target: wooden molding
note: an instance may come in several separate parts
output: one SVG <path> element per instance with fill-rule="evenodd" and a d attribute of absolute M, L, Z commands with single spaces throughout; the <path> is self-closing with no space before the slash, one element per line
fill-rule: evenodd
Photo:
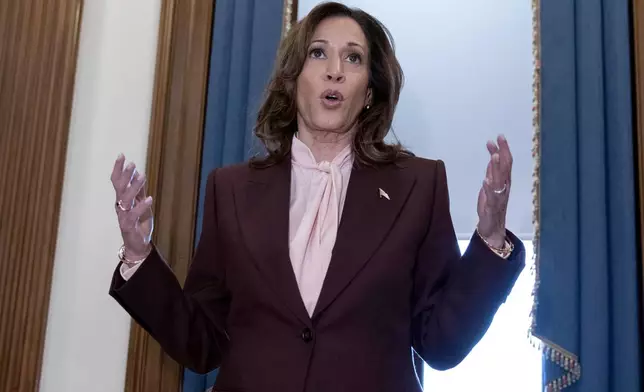
<path fill-rule="evenodd" d="M 204 120 L 205 103 L 210 53 L 214 1 L 190 0 L 163 0 L 159 30 L 154 90 L 146 169 L 148 181 L 148 191 L 154 198 L 155 228 L 154 239 L 155 243 L 172 267 L 180 282 L 184 282 L 193 252 Z M 175 392 L 181 390 L 183 370 L 179 365 L 163 352 L 158 343 L 133 321 L 131 329 L 125 387 L 125 392 Z"/>
<path fill-rule="evenodd" d="M 22 0 L 0 2 L 0 244 L 0 391 L 37 391 L 39 386 L 52 275 L 59 220 L 59 215 L 76 69 L 79 31 L 83 0 Z"/>
<path fill-rule="evenodd" d="M 642 249 L 644 242 L 644 5 L 641 0 L 633 0 L 631 4 L 632 6 L 632 27 L 633 37 L 632 41 L 633 55 L 633 69 L 632 73 L 634 80 L 633 106 L 635 121 L 635 126 L 634 139 L 637 151 L 635 168 L 636 174 L 636 183 L 638 199 L 638 213 L 639 211 L 638 229 L 640 249 L 639 248 L 640 266 L 640 340 L 644 342 L 644 249 Z"/>

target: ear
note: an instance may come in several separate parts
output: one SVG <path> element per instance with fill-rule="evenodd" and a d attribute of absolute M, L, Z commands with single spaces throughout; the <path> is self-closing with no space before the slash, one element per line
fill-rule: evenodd
<path fill-rule="evenodd" d="M 372 88 L 368 88 L 365 100 L 365 106 L 369 105 L 370 107 L 373 103 L 372 94 Z"/>

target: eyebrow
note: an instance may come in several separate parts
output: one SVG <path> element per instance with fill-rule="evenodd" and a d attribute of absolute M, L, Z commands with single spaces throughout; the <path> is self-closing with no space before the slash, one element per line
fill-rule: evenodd
<path fill-rule="evenodd" d="M 360 48 L 364 49 L 363 46 L 356 42 L 350 41 L 348 43 L 347 41 L 347 46 L 354 47 L 360 47 Z M 317 40 L 313 40 L 312 43 L 320 43 L 329 44 L 329 41 L 322 39 L 315 39 Z"/>

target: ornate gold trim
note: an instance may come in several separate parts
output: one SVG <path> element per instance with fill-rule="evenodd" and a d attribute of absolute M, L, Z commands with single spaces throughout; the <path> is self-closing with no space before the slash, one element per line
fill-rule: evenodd
<path fill-rule="evenodd" d="M 581 367 L 577 356 L 552 342 L 536 334 L 536 314 L 538 306 L 538 299 L 537 295 L 540 283 L 539 268 L 540 212 L 540 172 L 541 152 L 540 148 L 541 132 L 540 124 L 541 108 L 541 75 L 540 30 L 540 0 L 532 0 L 532 6 L 533 16 L 532 20 L 533 28 L 533 60 L 534 64 L 533 81 L 533 144 L 532 153 L 534 161 L 533 178 L 533 219 L 534 233 L 533 240 L 534 258 L 531 270 L 535 278 L 533 293 L 533 306 L 531 312 L 531 323 L 528 334 L 530 340 L 534 347 L 541 351 L 544 357 L 557 365 L 563 370 L 563 374 L 558 378 L 546 382 L 543 389 L 548 392 L 558 392 L 572 385 L 581 378 Z"/>
<path fill-rule="evenodd" d="M 282 29 L 282 33 L 281 37 L 284 38 L 288 33 L 293 25 L 297 20 L 298 4 L 298 0 L 284 0 L 283 15 L 282 19 L 283 21 Z"/>

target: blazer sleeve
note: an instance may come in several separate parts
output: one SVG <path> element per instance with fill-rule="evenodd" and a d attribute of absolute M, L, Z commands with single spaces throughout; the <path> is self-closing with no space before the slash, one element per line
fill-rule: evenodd
<path fill-rule="evenodd" d="M 155 248 L 129 280 L 125 281 L 120 274 L 119 267 L 114 272 L 109 293 L 131 316 L 140 325 L 152 336 L 171 357 L 184 366 L 201 373 L 205 373 L 219 366 L 228 341 L 225 325 L 230 303 L 230 296 L 225 283 L 222 261 L 218 258 L 217 213 L 215 190 L 215 170 L 208 175 L 202 233 L 183 289 L 169 266 Z"/>
<path fill-rule="evenodd" d="M 446 370 L 459 364 L 479 341 L 488 329 L 497 310 L 507 297 L 525 264 L 525 250 L 521 241 L 508 231 L 507 236 L 514 245 L 513 253 L 505 260 L 490 250 L 476 233 L 472 237 L 466 252 L 461 256 L 451 217 L 445 167 L 442 161 L 436 161 L 434 172 L 433 196 L 430 211 L 430 224 L 418 252 L 415 269 L 412 301 L 412 334 L 414 350 L 432 367 L 439 370 Z"/>

